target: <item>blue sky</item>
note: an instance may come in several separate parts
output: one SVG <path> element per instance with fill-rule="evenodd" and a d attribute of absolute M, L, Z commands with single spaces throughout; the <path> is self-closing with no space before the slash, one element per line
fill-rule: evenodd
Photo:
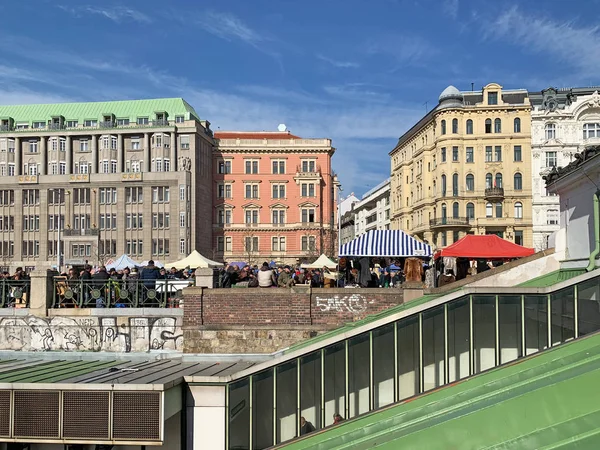
<path fill-rule="evenodd" d="M 330 137 L 337 149 L 333 168 L 340 176 L 346 195 L 354 191 L 358 196 L 389 176 L 389 152 L 402 134 L 424 114 L 426 106 L 435 106 L 439 94 L 449 83 L 465 90 L 495 81 L 507 88 L 538 90 L 548 87 L 599 85 L 600 61 L 599 0 L 553 1 L 381 0 L 266 0 L 206 1 L 202 0 L 138 1 L 32 0 L 0 3 L 2 22 L 0 45 L 0 104 L 9 104 L 182 96 L 193 105 L 201 117 L 210 121 L 214 130 L 276 130 L 278 123 L 285 123 L 292 132 L 303 137 Z"/>

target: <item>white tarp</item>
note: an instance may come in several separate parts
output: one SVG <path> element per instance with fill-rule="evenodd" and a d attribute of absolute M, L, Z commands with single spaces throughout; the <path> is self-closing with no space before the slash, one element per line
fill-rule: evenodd
<path fill-rule="evenodd" d="M 181 260 L 170 263 L 166 263 L 165 266 L 170 269 L 172 267 L 179 269 L 183 269 L 189 266 L 191 269 L 200 268 L 219 267 L 223 266 L 223 263 L 216 262 L 209 259 L 201 255 L 198 251 L 194 250 L 192 253 L 185 258 Z"/>
<path fill-rule="evenodd" d="M 321 269 L 325 267 L 330 269 L 334 269 L 337 267 L 337 263 L 333 261 L 323 254 L 321 254 L 317 260 L 312 263 L 308 264 L 302 264 L 301 267 L 311 269 Z"/>
<path fill-rule="evenodd" d="M 130 258 L 127 254 L 124 254 L 109 264 L 106 265 L 107 271 L 113 268 L 116 270 L 121 270 L 127 267 L 131 268 L 140 266 L 140 263 L 137 262 Z"/>

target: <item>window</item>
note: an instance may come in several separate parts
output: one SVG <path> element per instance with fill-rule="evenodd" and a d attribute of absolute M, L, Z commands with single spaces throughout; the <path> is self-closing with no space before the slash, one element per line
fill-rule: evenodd
<path fill-rule="evenodd" d="M 444 221 L 444 224 L 447 217 L 447 207 L 445 203 L 444 202 L 441 206 L 441 217 Z"/>
<path fill-rule="evenodd" d="M 39 256 L 39 242 L 40 241 L 37 240 L 33 241 L 23 241 L 22 246 L 22 255 L 25 257 L 32 257 Z"/>
<path fill-rule="evenodd" d="M 66 123 L 66 127 L 69 128 L 76 128 L 78 125 L 78 121 L 76 120 L 68 120 Z"/>
<path fill-rule="evenodd" d="M 466 134 L 473 134 L 473 121 L 470 119 L 469 118 L 466 122 Z"/>
<path fill-rule="evenodd" d="M 231 161 L 229 160 L 223 160 L 218 162 L 218 167 L 217 172 L 220 174 L 230 174 L 231 172 Z"/>
<path fill-rule="evenodd" d="M 273 184 L 272 187 L 272 198 L 276 199 L 279 198 L 281 199 L 285 198 L 286 193 L 285 192 L 285 184 Z"/>
<path fill-rule="evenodd" d="M 474 151 L 473 147 L 466 147 L 466 162 L 469 163 L 473 163 L 474 161 Z"/>
<path fill-rule="evenodd" d="M 550 123 L 545 125 L 545 138 L 546 140 L 555 139 L 556 137 L 556 125 L 552 123 Z"/>
<path fill-rule="evenodd" d="M 501 162 L 502 160 L 502 147 L 500 146 L 495 146 L 494 151 L 494 162 Z"/>
<path fill-rule="evenodd" d="M 152 242 L 152 254 L 155 255 L 168 255 L 170 252 L 170 248 L 169 250 L 170 244 L 169 239 L 153 239 Z"/>
<path fill-rule="evenodd" d="M 259 164 L 258 160 L 246 160 L 245 163 L 245 173 L 248 174 L 258 174 L 259 172 Z"/>
<path fill-rule="evenodd" d="M 93 119 L 89 119 L 84 121 L 84 126 L 87 127 L 97 127 L 98 121 Z"/>
<path fill-rule="evenodd" d="M 222 183 L 218 185 L 218 197 L 221 198 L 226 198 L 228 199 L 232 198 L 232 185 L 228 183 L 222 184 L 224 183 Z"/>
<path fill-rule="evenodd" d="M 217 213 L 218 216 L 217 219 L 219 225 L 222 226 L 226 224 L 231 224 L 231 211 L 228 207 L 227 209 L 219 209 Z"/>
<path fill-rule="evenodd" d="M 474 175 L 472 174 L 468 174 L 466 177 L 466 190 L 471 192 L 474 191 Z"/>
<path fill-rule="evenodd" d="M 548 209 L 546 214 L 547 220 L 547 224 L 550 225 L 558 225 L 559 223 L 559 210 L 555 209 Z"/>
<path fill-rule="evenodd" d="M 494 132 L 497 133 L 501 133 L 501 119 L 497 118 L 494 121 Z"/>
<path fill-rule="evenodd" d="M 304 197 L 314 197 L 315 195 L 315 185 L 312 183 L 302 183 L 301 186 L 301 196 Z"/>
<path fill-rule="evenodd" d="M 90 188 L 77 188 L 73 189 L 73 204 L 75 205 L 90 204 Z"/>
<path fill-rule="evenodd" d="M 441 162 L 446 162 L 446 149 L 447 148 L 443 147 L 441 149 Z"/>
<path fill-rule="evenodd" d="M 107 174 L 105 173 L 109 173 L 109 171 L 110 165 L 108 160 L 103 160 L 102 163 L 102 173 Z"/>
<path fill-rule="evenodd" d="M 466 215 L 467 219 L 471 220 L 475 218 L 475 211 L 474 204 L 470 202 L 466 204 Z"/>
<path fill-rule="evenodd" d="M 285 251 L 286 249 L 286 238 L 284 237 L 272 237 L 272 251 Z"/>
<path fill-rule="evenodd" d="M 309 173 L 316 172 L 316 161 L 314 160 L 308 160 L 304 159 L 306 160 L 302 160 L 302 163 L 301 168 L 303 173 Z"/>
<path fill-rule="evenodd" d="M 283 209 L 273 209 L 272 212 L 272 224 L 276 225 L 280 225 L 285 224 L 285 210 Z"/>
<path fill-rule="evenodd" d="M 180 148 L 183 149 L 189 149 L 190 147 L 190 139 L 189 135 L 181 135 L 180 138 Z"/>
<path fill-rule="evenodd" d="M 256 209 L 246 209 L 245 212 L 245 223 L 248 224 L 258 224 L 259 222 L 259 211 Z"/>
<path fill-rule="evenodd" d="M 459 177 L 458 173 L 454 173 L 452 178 L 453 190 L 453 195 L 454 197 L 458 196 L 458 191 Z"/>
<path fill-rule="evenodd" d="M 583 125 L 583 139 L 597 138 L 600 137 L 600 123 L 588 123 Z"/>
<path fill-rule="evenodd" d="M 143 201 L 143 189 L 140 185 L 140 187 L 129 187 L 125 188 L 125 197 L 126 203 L 130 204 L 133 203 L 142 203 Z"/>
<path fill-rule="evenodd" d="M 135 255 L 139 255 L 143 254 L 143 240 L 139 239 L 141 240 L 126 240 L 126 253 L 129 254 Z"/>
<path fill-rule="evenodd" d="M 521 119 L 519 118 L 515 118 L 514 121 L 514 133 L 520 133 L 521 131 Z"/>
<path fill-rule="evenodd" d="M 259 238 L 256 236 L 246 236 L 244 242 L 244 248 L 246 252 L 258 252 L 259 250 Z"/>
<path fill-rule="evenodd" d="M 23 204 L 26 205 L 35 205 L 39 204 L 39 190 L 37 189 L 24 189 L 23 192 Z"/>
<path fill-rule="evenodd" d="M 550 152 L 546 152 L 545 157 L 546 167 L 556 167 L 557 163 L 557 152 L 555 151 L 548 151 Z"/>
<path fill-rule="evenodd" d="M 486 176 L 486 189 L 492 188 L 493 186 L 493 177 L 491 173 L 487 173 Z"/>
<path fill-rule="evenodd" d="M 117 173 L 117 161 L 115 160 L 111 160 L 111 173 Z"/>
<path fill-rule="evenodd" d="M 39 231 L 40 224 L 40 220 L 39 215 L 24 215 L 22 219 L 23 219 L 23 231 Z"/>
<path fill-rule="evenodd" d="M 502 212 L 503 207 L 502 203 L 496 203 L 495 207 L 496 213 L 496 218 L 502 218 Z"/>
<path fill-rule="evenodd" d="M 152 187 L 152 202 L 155 203 L 166 203 L 170 202 L 169 187 L 163 186 L 154 186 L 156 187 Z"/>
<path fill-rule="evenodd" d="M 81 230 L 90 229 L 91 223 L 89 214 L 75 214 L 73 217 L 74 230 Z"/>
<path fill-rule="evenodd" d="M 301 213 L 301 217 L 302 223 L 314 223 L 315 221 L 315 209 L 313 208 L 302 208 Z"/>
<path fill-rule="evenodd" d="M 140 125 L 147 125 L 149 124 L 149 120 L 148 117 L 138 117 L 137 120 L 137 124 Z"/>
<path fill-rule="evenodd" d="M 519 146 L 514 146 L 514 161 L 517 162 L 521 162 L 522 160 L 522 148 L 519 144 Z"/>
<path fill-rule="evenodd" d="M 501 173 L 496 173 L 495 178 L 495 183 L 494 187 L 500 188 L 504 187 L 502 185 L 503 178 Z"/>
<path fill-rule="evenodd" d="M 447 182 L 446 181 L 446 176 L 445 174 L 441 176 L 441 193 L 442 197 L 445 197 L 446 195 Z"/>
<path fill-rule="evenodd" d="M 514 190 L 522 190 L 522 177 L 521 173 L 516 172 L 514 176 Z"/>
<path fill-rule="evenodd" d="M 315 236 L 302 236 L 301 241 L 301 247 L 302 251 L 314 251 L 316 248 L 316 240 Z"/>
<path fill-rule="evenodd" d="M 492 162 L 493 160 L 493 150 L 492 146 L 486 146 L 485 149 L 485 162 Z"/>
<path fill-rule="evenodd" d="M 82 139 L 79 141 L 80 145 L 80 150 L 81 152 L 85 152 L 89 151 L 89 141 L 86 139 Z"/>
<path fill-rule="evenodd" d="M 441 122 L 441 134 L 444 135 L 446 134 L 446 122 L 447 121 L 443 120 Z"/>
<path fill-rule="evenodd" d="M 457 219 L 458 217 L 459 219 L 459 204 L 458 202 L 454 202 L 453 205 L 453 218 Z"/>
<path fill-rule="evenodd" d="M 489 218 L 493 217 L 493 207 L 492 203 L 488 203 L 490 202 L 486 203 L 486 217 Z"/>
<path fill-rule="evenodd" d="M 32 128 L 36 129 L 40 129 L 45 128 L 45 122 L 41 121 L 37 121 L 39 122 L 33 122 L 32 127 Z"/>
<path fill-rule="evenodd" d="M 102 230 L 116 229 L 117 227 L 117 215 L 115 214 L 100 214 L 99 219 L 99 228 Z"/>
<path fill-rule="evenodd" d="M 175 116 L 175 123 L 184 123 L 185 119 L 185 117 L 181 115 L 177 115 L 179 116 Z"/>
<path fill-rule="evenodd" d="M 524 245 L 523 232 L 522 230 L 516 230 L 514 233 L 514 240 L 515 244 L 523 246 Z"/>
<path fill-rule="evenodd" d="M 152 165 L 154 166 L 154 172 L 162 172 L 163 170 L 162 158 L 158 158 L 152 161 Z"/>
<path fill-rule="evenodd" d="M 155 229 L 165 229 L 170 227 L 170 214 L 168 213 L 153 213 L 152 216 L 152 228 Z"/>
<path fill-rule="evenodd" d="M 117 126 L 129 126 L 130 122 L 131 121 L 127 118 L 123 118 L 121 119 L 117 119 Z"/>
<path fill-rule="evenodd" d="M 285 160 L 273 160 L 272 163 L 272 173 L 275 174 L 285 174 Z"/>
<path fill-rule="evenodd" d="M 58 146 L 58 142 L 56 138 L 52 138 L 48 141 L 50 141 L 50 147 L 52 151 L 57 151 Z"/>
<path fill-rule="evenodd" d="M 516 202 L 514 206 L 514 217 L 517 219 L 522 219 L 523 217 L 523 204 L 520 202 Z"/>
<path fill-rule="evenodd" d="M 488 134 L 492 132 L 492 123 L 491 119 L 486 119 L 485 122 L 485 133 Z"/>
<path fill-rule="evenodd" d="M 488 92 L 488 105 L 497 105 L 498 103 L 498 92 Z"/>
<path fill-rule="evenodd" d="M 98 243 L 98 254 L 103 255 L 116 255 L 116 240 L 100 240 Z"/>
<path fill-rule="evenodd" d="M 100 188 L 99 191 L 99 202 L 101 205 L 106 204 L 116 204 L 117 196 L 117 189 L 115 188 Z"/>
<path fill-rule="evenodd" d="M 456 118 L 452 120 L 452 132 L 453 134 L 457 134 L 458 132 L 458 118 L 457 120 Z"/>
<path fill-rule="evenodd" d="M 458 162 L 459 160 L 459 150 L 458 146 L 453 146 L 452 149 L 452 158 L 453 162 Z"/>
<path fill-rule="evenodd" d="M 36 140 L 32 140 L 30 141 L 29 142 L 29 153 L 37 153 L 38 151 L 38 141 Z"/>
<path fill-rule="evenodd" d="M 60 138 L 59 141 L 59 149 L 61 152 L 65 152 L 66 150 L 66 139 L 64 138 Z"/>
<path fill-rule="evenodd" d="M 259 197 L 259 188 L 258 184 L 245 184 L 245 198 L 250 199 L 258 199 Z"/>
<path fill-rule="evenodd" d="M 14 205 L 14 190 L 0 190 L 0 206 L 5 206 Z"/>

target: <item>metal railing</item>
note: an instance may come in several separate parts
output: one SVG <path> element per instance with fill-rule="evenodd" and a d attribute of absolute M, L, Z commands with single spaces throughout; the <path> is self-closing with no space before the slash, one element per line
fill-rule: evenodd
<path fill-rule="evenodd" d="M 442 217 L 440 218 L 435 218 L 430 220 L 430 227 L 447 226 L 469 226 L 469 219 L 464 217 Z"/>
<path fill-rule="evenodd" d="M 100 122 L 99 123 L 99 128 L 113 128 L 116 126 L 116 122 L 112 121 L 102 121 Z"/>
<path fill-rule="evenodd" d="M 21 307 L 25 308 L 29 307 L 30 297 L 30 280 L 1 279 L 0 282 L 0 307 L 4 308 L 7 307 Z"/>
<path fill-rule="evenodd" d="M 485 197 L 488 198 L 503 198 L 504 196 L 504 189 L 500 187 L 493 187 L 491 188 L 486 188 L 485 191 Z"/>
<path fill-rule="evenodd" d="M 191 282 L 187 280 L 172 280 L 168 279 L 146 280 L 133 279 L 121 280 L 114 279 L 100 280 L 69 280 L 64 277 L 55 277 L 52 308 L 133 308 L 137 307 L 154 308 L 169 308 L 182 306 L 182 289 L 189 286 Z"/>
<path fill-rule="evenodd" d="M 98 236 L 99 234 L 99 229 L 95 228 L 91 229 L 64 229 L 63 232 L 65 236 Z"/>

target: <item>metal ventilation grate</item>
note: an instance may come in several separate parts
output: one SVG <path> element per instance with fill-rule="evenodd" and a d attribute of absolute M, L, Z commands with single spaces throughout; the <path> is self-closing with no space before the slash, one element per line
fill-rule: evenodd
<path fill-rule="evenodd" d="M 48 438 L 59 439 L 59 418 L 60 414 L 59 405 L 60 393 L 57 391 L 46 391 L 14 390 L 14 437 Z"/>
<path fill-rule="evenodd" d="M 161 396 L 160 392 L 113 392 L 113 439 L 153 441 L 160 441 L 161 419 Z"/>
<path fill-rule="evenodd" d="M 63 391 L 63 438 L 76 438 L 89 439 L 96 438 L 106 440 L 110 439 L 109 430 L 109 413 L 110 393 L 102 391 Z"/>
<path fill-rule="evenodd" d="M 2 390 L 4 391 L 0 391 L 0 437 L 10 437 L 10 417 L 11 409 L 10 400 L 11 392 L 7 390 Z"/>

